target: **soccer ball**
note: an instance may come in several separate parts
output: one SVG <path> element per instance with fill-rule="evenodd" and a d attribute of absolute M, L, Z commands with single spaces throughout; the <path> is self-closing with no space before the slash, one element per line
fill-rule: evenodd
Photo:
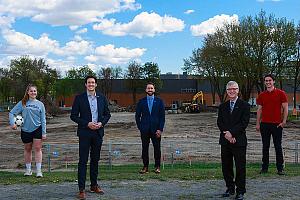
<path fill-rule="evenodd" d="M 22 126 L 24 122 L 23 119 L 24 118 L 20 115 L 18 115 L 14 117 L 14 123 L 18 126 Z"/>

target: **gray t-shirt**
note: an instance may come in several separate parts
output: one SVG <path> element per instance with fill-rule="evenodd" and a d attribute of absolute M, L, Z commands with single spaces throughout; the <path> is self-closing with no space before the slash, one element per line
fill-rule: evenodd
<path fill-rule="evenodd" d="M 17 103 L 15 107 L 10 111 L 9 116 L 10 125 L 14 125 L 14 116 L 21 114 L 24 122 L 21 128 L 23 131 L 28 132 L 32 132 L 41 126 L 42 128 L 42 134 L 46 136 L 46 122 L 45 109 L 44 105 L 41 101 L 34 99 L 36 100 L 30 100 L 30 99 L 26 102 L 26 106 L 23 106 L 21 101 Z"/>

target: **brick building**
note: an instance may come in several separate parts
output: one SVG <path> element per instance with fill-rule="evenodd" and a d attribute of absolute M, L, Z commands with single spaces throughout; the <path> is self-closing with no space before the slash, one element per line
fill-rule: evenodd
<path fill-rule="evenodd" d="M 191 102 L 192 98 L 199 91 L 203 91 L 204 103 L 209 106 L 213 105 L 213 103 L 211 91 L 211 87 L 209 81 L 205 79 L 203 80 L 196 79 L 192 79 L 192 77 L 185 74 L 178 75 L 176 74 L 162 74 L 161 78 L 163 86 L 159 91 L 159 96 L 164 100 L 166 107 L 171 107 L 171 105 L 175 103 L 179 105 L 184 102 Z M 116 102 L 119 106 L 126 107 L 133 104 L 133 100 L 131 91 L 126 87 L 124 79 L 113 79 L 112 84 L 111 93 L 108 94 L 108 99 Z M 69 108 L 72 104 L 75 94 L 70 97 L 62 98 L 63 97 L 57 98 L 57 104 L 60 106 L 64 105 Z M 291 86 L 286 85 L 283 89 L 287 92 L 289 104 L 290 106 L 293 105 L 293 91 Z M 257 92 L 253 92 L 249 101 L 250 104 L 255 105 Z M 145 96 L 144 90 L 141 90 L 137 95 L 137 100 Z M 300 105 L 300 93 L 298 90 L 297 95 L 297 105 Z M 82 80 L 82 88 L 78 88 L 78 93 L 84 92 L 84 84 Z M 215 105 L 219 105 L 220 101 L 217 95 L 215 97 Z"/>

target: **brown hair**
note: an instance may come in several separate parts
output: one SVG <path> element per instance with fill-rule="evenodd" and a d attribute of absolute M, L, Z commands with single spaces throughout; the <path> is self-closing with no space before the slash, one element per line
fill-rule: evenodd
<path fill-rule="evenodd" d="M 25 106 L 27 101 L 28 101 L 29 97 L 28 93 L 30 88 L 33 87 L 36 89 L 38 88 L 36 86 L 32 84 L 28 84 L 27 88 L 26 88 L 24 96 L 22 100 L 22 105 Z"/>

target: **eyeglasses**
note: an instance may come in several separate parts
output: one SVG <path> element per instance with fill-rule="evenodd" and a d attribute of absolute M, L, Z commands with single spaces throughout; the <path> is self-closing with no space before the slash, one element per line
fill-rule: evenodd
<path fill-rule="evenodd" d="M 227 88 L 227 91 L 236 90 L 240 89 L 238 88 Z"/>

